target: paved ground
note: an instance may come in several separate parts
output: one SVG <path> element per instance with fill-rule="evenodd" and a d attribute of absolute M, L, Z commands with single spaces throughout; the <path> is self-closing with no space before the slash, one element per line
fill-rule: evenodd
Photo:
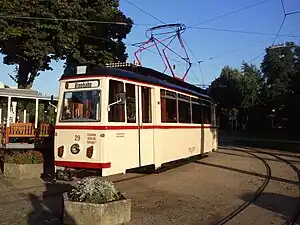
<path fill-rule="evenodd" d="M 146 175 L 132 174 L 110 177 L 109 179 L 116 182 L 116 186 L 123 192 L 126 197 L 132 199 L 132 219 L 128 225 L 169 224 L 175 225 L 180 224 L 213 224 L 250 198 L 265 179 L 266 169 L 261 161 L 245 153 L 221 149 L 200 160 L 159 174 Z M 45 184 L 39 179 L 27 180 L 15 180 L 5 179 L 0 176 L 0 225 L 60 224 L 60 217 L 62 209 L 62 200 L 60 195 L 52 195 L 56 193 L 71 187 L 67 184 Z M 260 198 L 234 219 L 227 224 L 282 224 L 296 209 L 299 191 L 297 174 L 286 164 L 273 157 L 260 154 L 269 163 L 272 170 L 272 178 L 265 191 Z M 300 154 L 291 154 L 291 157 L 285 155 L 281 157 L 294 161 L 300 169 Z"/>

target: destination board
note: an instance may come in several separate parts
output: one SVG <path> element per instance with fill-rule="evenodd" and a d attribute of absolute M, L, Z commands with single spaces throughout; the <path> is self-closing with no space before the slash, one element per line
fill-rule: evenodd
<path fill-rule="evenodd" d="M 88 81 L 74 82 L 70 82 L 66 83 L 66 89 L 79 89 L 90 88 L 94 88 L 99 87 L 100 83 L 99 80 L 90 80 Z"/>

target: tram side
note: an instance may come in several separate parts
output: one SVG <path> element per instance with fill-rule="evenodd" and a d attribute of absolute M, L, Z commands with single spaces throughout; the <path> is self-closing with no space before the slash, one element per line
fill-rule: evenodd
<path fill-rule="evenodd" d="M 115 77 L 104 77 L 100 76 L 96 79 L 84 78 L 62 81 L 60 88 L 61 97 L 59 101 L 55 143 L 55 161 L 56 167 L 95 169 L 102 170 L 102 175 L 106 176 L 121 173 L 125 173 L 127 169 L 150 165 L 154 165 L 157 169 L 164 163 L 212 151 L 217 148 L 217 139 L 214 115 L 214 106 L 210 101 L 173 90 L 149 84 L 126 80 Z M 118 102 L 120 94 L 125 93 L 125 102 Z M 85 86 L 86 82 L 91 84 Z M 68 112 L 70 117 L 66 118 Z"/>
<path fill-rule="evenodd" d="M 199 155 L 213 151 L 217 148 L 217 129 L 215 123 L 215 107 L 213 103 L 207 100 L 203 99 L 173 90 L 169 90 L 164 88 L 157 88 L 157 94 L 158 98 L 155 100 L 160 103 L 157 108 L 158 112 L 157 123 L 157 129 L 155 129 L 155 151 L 159 156 L 159 166 L 164 163 L 189 157 Z"/>
<path fill-rule="evenodd" d="M 103 109 L 103 113 L 107 119 L 107 128 L 105 132 L 105 147 L 103 152 L 104 160 L 110 163 L 112 167 L 101 170 L 104 176 L 120 173 L 126 173 L 127 169 L 153 165 L 158 168 L 164 163 L 205 153 L 210 152 L 217 148 L 217 144 L 216 127 L 214 125 L 214 106 L 209 100 L 202 100 L 196 97 L 186 94 L 154 85 L 114 78 L 108 78 L 106 86 L 109 90 L 108 97 L 108 104 L 113 104 L 117 99 L 113 97 L 119 92 L 126 92 L 126 100 L 123 105 L 117 105 L 111 106 L 109 111 Z"/>

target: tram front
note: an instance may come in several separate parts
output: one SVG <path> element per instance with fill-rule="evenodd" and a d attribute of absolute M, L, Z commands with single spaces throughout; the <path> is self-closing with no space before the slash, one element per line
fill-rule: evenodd
<path fill-rule="evenodd" d="M 101 108 L 103 82 L 103 79 L 99 78 L 83 77 L 71 76 L 60 79 L 60 94 L 57 109 L 57 116 L 55 130 L 54 148 L 55 162 L 55 167 L 57 179 L 64 179 L 69 169 L 100 169 L 109 167 L 110 165 L 102 161 L 101 151 L 100 150 L 103 144 L 101 138 L 105 135 L 101 128 L 102 121 Z"/>

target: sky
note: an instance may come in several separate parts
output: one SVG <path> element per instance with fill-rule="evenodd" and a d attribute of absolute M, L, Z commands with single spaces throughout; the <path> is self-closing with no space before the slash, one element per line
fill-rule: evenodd
<path fill-rule="evenodd" d="M 136 25 L 134 25 L 130 33 L 124 41 L 128 45 L 126 50 L 129 56 L 128 61 L 133 62 L 134 58 L 133 53 L 138 49 L 130 44 L 146 41 L 145 31 L 153 26 L 162 25 L 162 23 L 133 6 L 133 4 L 165 23 L 179 23 L 184 24 L 187 28 L 181 36 L 187 45 L 186 47 L 190 60 L 193 64 L 191 69 L 187 76 L 186 81 L 193 84 L 202 84 L 209 85 L 213 80 L 219 76 L 222 68 L 226 65 L 240 69 L 242 61 L 248 62 L 263 53 L 266 47 L 272 44 L 283 19 L 284 15 L 281 0 L 214 0 L 204 1 L 188 0 L 182 1 L 166 0 L 162 1 L 156 0 L 149 1 L 127 0 L 120 0 L 120 9 L 124 14 L 132 19 Z M 49 95 L 58 95 L 59 82 L 58 80 L 62 74 L 64 62 L 51 62 L 52 71 L 41 72 L 40 76 L 36 78 L 32 88 L 42 93 Z M 300 45 L 300 13 L 288 15 L 279 34 L 291 35 L 295 37 L 279 36 L 275 39 L 275 44 L 279 44 L 287 41 L 292 41 Z M 148 67 L 161 71 L 164 69 L 161 58 L 156 54 L 144 50 L 140 55 L 142 66 Z M 8 74 L 14 74 L 14 66 L 8 66 L 1 63 L 0 67 L 1 75 L 0 81 L 11 86 L 16 86 Z M 178 77 L 182 77 L 186 69 L 186 64 L 179 58 L 171 52 L 166 52 L 168 56 L 177 61 L 171 61 L 171 65 L 175 65 L 175 72 Z M 300 0 L 283 0 L 284 6 L 286 13 L 295 12 L 300 10 Z M 235 11 L 260 2 L 265 2 L 265 3 L 216 19 L 208 21 L 207 20 Z M 182 56 L 184 56 L 178 41 L 174 40 L 170 46 Z M 254 34 L 224 31 L 219 30 L 231 30 L 264 33 L 269 35 Z M 263 57 L 263 55 L 251 62 L 259 67 Z M 197 29 L 191 27 L 200 22 Z M 155 47 L 149 49 L 156 52 Z M 4 58 L 0 55 L 1 62 Z"/>

